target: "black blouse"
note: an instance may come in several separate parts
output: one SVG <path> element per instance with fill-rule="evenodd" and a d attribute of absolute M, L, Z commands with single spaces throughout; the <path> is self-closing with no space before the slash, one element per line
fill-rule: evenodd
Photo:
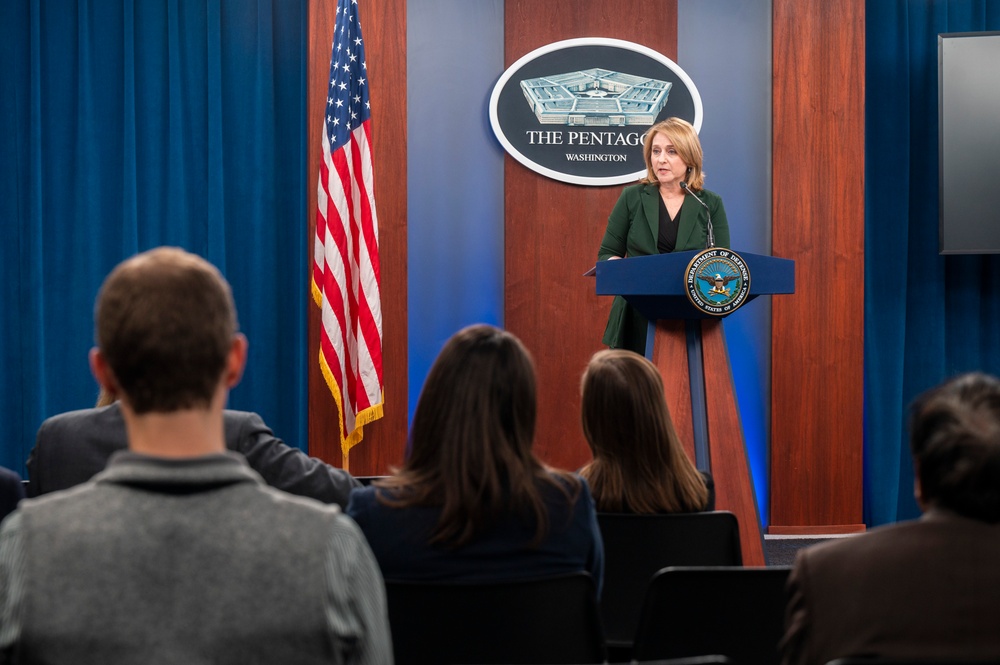
<path fill-rule="evenodd" d="M 659 197 L 659 212 L 657 248 L 659 253 L 668 253 L 673 252 L 676 246 L 679 223 L 680 208 L 675 216 L 671 218 L 668 212 L 663 197 Z"/>

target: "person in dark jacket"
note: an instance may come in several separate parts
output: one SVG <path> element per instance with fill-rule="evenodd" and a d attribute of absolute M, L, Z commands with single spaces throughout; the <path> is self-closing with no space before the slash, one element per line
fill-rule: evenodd
<path fill-rule="evenodd" d="M 1000 522 L 1000 378 L 972 372 L 954 378 L 916 398 L 910 410 L 910 446 L 914 464 L 916 501 L 924 513 L 919 519 L 878 527 L 864 534 L 819 544 L 799 551 L 790 577 L 785 635 L 781 647 L 784 665 L 819 665 L 848 656 L 935 662 L 972 661 L 996 662 L 1000 657 Z"/>
<path fill-rule="evenodd" d="M 106 406 L 63 413 L 44 420 L 37 434 L 36 444 L 27 461 L 28 477 L 28 495 L 33 497 L 68 488 L 85 482 L 104 469 L 112 454 L 127 447 L 126 431 L 119 404 L 115 402 Z M 225 410 L 223 415 L 226 448 L 243 455 L 252 469 L 261 475 L 267 484 L 290 493 L 345 507 L 352 489 L 362 485 L 347 472 L 307 455 L 300 450 L 287 445 L 273 433 L 257 413 Z"/>
<path fill-rule="evenodd" d="M 4 518 L 16 508 L 19 502 L 25 495 L 25 493 L 22 480 L 18 474 L 11 470 L 0 466 L 0 522 Z"/>

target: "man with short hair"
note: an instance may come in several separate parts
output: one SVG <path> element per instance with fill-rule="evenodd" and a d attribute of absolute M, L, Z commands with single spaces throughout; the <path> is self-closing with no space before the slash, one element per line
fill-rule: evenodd
<path fill-rule="evenodd" d="M 97 346 L 91 353 L 91 367 L 101 386 L 119 397 L 130 449 L 113 455 L 106 469 L 81 486 L 24 502 L 0 527 L 0 653 L 15 663 L 392 663 L 382 580 L 373 556 L 356 525 L 337 508 L 268 488 L 241 456 L 225 451 L 222 411 L 230 388 L 240 381 L 248 342 L 239 332 L 229 286 L 215 268 L 202 259 L 179 249 L 159 248 L 124 261 L 105 279 L 95 309 Z"/>
<path fill-rule="evenodd" d="M 920 519 L 874 529 L 869 533 L 800 550 L 789 582 L 790 598 L 786 618 L 786 634 L 781 645 L 785 665 L 822 664 L 845 656 L 879 656 L 885 658 L 942 660 L 1000 658 L 1000 459 L 1000 380 L 982 373 L 963 374 L 921 395 L 911 406 L 910 429 L 915 475 L 915 496 L 924 514 Z"/>

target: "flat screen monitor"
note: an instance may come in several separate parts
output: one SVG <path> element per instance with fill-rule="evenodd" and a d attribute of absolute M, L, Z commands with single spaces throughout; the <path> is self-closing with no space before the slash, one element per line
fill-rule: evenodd
<path fill-rule="evenodd" d="M 1000 253 L 1000 32 L 940 33 L 938 42 L 939 50 L 939 250 L 941 254 L 979 254 Z"/>

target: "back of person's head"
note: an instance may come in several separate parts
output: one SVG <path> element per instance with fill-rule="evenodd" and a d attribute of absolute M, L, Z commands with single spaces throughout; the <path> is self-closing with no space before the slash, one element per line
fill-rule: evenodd
<path fill-rule="evenodd" d="M 656 367 L 644 357 L 627 350 L 601 350 L 592 357 L 581 379 L 581 419 L 583 431 L 595 459 L 580 472 L 590 483 L 598 510 L 609 512 L 629 511 L 641 513 L 686 512 L 705 509 L 708 499 L 708 491 L 704 481 L 683 450 L 666 405 L 662 380 Z"/>
<path fill-rule="evenodd" d="M 409 466 L 431 469 L 441 472 L 454 471 L 475 477 L 490 473 L 499 465 L 530 464 L 536 416 L 536 379 L 531 357 L 520 341 L 510 333 L 488 325 L 474 325 L 461 330 L 449 339 L 431 367 L 417 404 L 412 427 L 413 440 Z"/>
<path fill-rule="evenodd" d="M 546 480 L 547 473 L 532 452 L 536 415 L 536 380 L 533 362 L 527 350 L 513 334 L 482 323 L 465 328 L 449 339 L 433 364 L 420 395 L 412 423 L 410 455 L 401 471 L 382 485 L 400 490 L 384 502 L 394 505 L 440 505 L 443 511 L 433 540 L 456 545 L 464 544 L 502 515 L 513 510 L 537 518 L 540 531 L 545 527 L 545 514 L 538 491 L 538 480 Z"/>
<path fill-rule="evenodd" d="M 920 395 L 912 404 L 910 417 L 911 449 L 919 482 L 921 499 L 929 506 L 939 506 L 964 516 L 990 523 L 1000 522 L 1000 379 L 983 373 L 966 373 L 958 376 Z"/>
<path fill-rule="evenodd" d="M 217 269 L 202 258 L 176 248 L 158 248 L 137 255 L 118 265 L 106 279 L 99 293 L 95 308 L 96 343 L 112 372 L 116 387 L 136 414 L 206 407 L 210 402 L 220 381 L 237 327 L 236 311 L 229 286 Z"/>

